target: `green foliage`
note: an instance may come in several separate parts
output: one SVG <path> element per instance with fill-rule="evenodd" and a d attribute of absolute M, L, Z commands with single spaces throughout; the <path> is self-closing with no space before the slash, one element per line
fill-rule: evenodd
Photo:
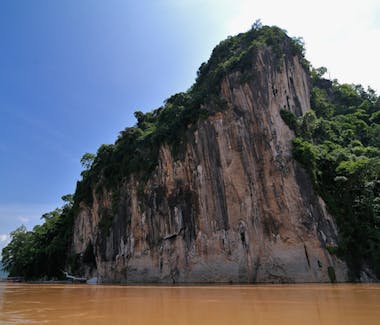
<path fill-rule="evenodd" d="M 379 99 L 370 87 L 366 92 L 361 85 L 340 84 L 336 81 L 321 79 L 326 70 L 323 68 L 312 71 L 312 78 L 313 86 L 311 100 L 311 104 L 315 114 L 309 112 L 295 122 L 295 121 L 283 115 L 284 120 L 291 120 L 291 124 L 297 124 L 297 136 L 294 140 L 294 157 L 307 168 L 316 188 L 327 203 L 330 211 L 336 218 L 340 233 L 339 247 L 335 249 L 333 253 L 345 258 L 350 267 L 351 272 L 350 276 L 354 280 L 358 278 L 364 265 L 369 266 L 380 277 L 380 134 L 380 127 L 378 118 L 380 110 Z"/>
<path fill-rule="evenodd" d="M 327 270 L 328 271 L 328 275 L 331 283 L 335 283 L 337 282 L 336 279 L 335 269 L 331 266 L 329 266 Z"/>
<path fill-rule="evenodd" d="M 331 118 L 333 114 L 334 109 L 332 105 L 333 104 L 330 104 L 327 98 L 327 94 L 325 89 L 321 89 L 317 87 L 312 88 L 311 97 L 311 104 L 315 111 L 317 116 L 323 117 L 326 118 Z"/>
<path fill-rule="evenodd" d="M 317 68 L 312 68 L 311 71 L 311 76 L 313 80 L 317 80 L 322 78 L 327 72 L 327 68 L 325 67 L 321 67 Z"/>
<path fill-rule="evenodd" d="M 85 170 L 89 170 L 91 167 L 95 158 L 95 155 L 91 153 L 85 153 L 80 160 L 80 162 Z"/>
<path fill-rule="evenodd" d="M 336 246 L 327 245 L 326 248 L 328 252 L 332 255 L 338 255 L 339 253 L 339 248 Z"/>
<path fill-rule="evenodd" d="M 196 83 L 193 87 L 196 93 L 195 95 L 203 100 L 208 99 L 218 92 L 222 78 L 229 73 L 233 71 L 239 71 L 243 73 L 252 67 L 253 59 L 259 49 L 271 48 L 275 58 L 275 63 L 278 68 L 282 65 L 284 57 L 288 52 L 292 55 L 297 56 L 304 60 L 304 46 L 302 38 L 295 38 L 291 39 L 287 36 L 285 31 L 275 26 L 264 26 L 258 21 L 253 24 L 252 28 L 249 32 L 240 34 L 235 37 L 229 37 L 214 48 L 210 59 L 207 63 L 203 63 L 198 70 Z"/>
<path fill-rule="evenodd" d="M 316 160 L 318 156 L 318 149 L 311 143 L 310 142 L 299 137 L 297 137 L 293 139 L 293 154 L 295 158 L 296 159 L 306 166 L 309 166 L 310 170 L 310 175 L 315 184 L 316 178 L 315 168 L 316 164 Z"/>
<path fill-rule="evenodd" d="M 14 231 L 10 233 L 11 239 L 10 243 L 2 250 L 2 261 L 4 270 L 8 271 L 10 276 L 24 275 L 24 271 L 26 266 L 30 263 L 30 253 L 32 248 L 30 244 L 31 240 L 31 233 L 26 230 L 25 226 L 21 226 Z"/>
<path fill-rule="evenodd" d="M 298 127 L 297 118 L 292 112 L 284 109 L 280 109 L 280 114 L 285 123 L 289 126 L 289 128 L 293 130 L 293 131 L 297 131 Z"/>
<path fill-rule="evenodd" d="M 50 278 L 54 277 L 58 278 L 62 276 L 61 270 L 65 265 L 70 243 L 71 243 L 74 216 L 73 212 L 72 203 L 70 203 L 70 194 L 63 197 L 67 203 L 60 209 L 55 210 L 45 214 L 41 218 L 45 222 L 41 225 L 34 226 L 33 231 L 28 231 L 23 225 L 11 233 L 11 241 L 2 251 L 2 260 L 4 264 L 4 268 L 9 272 L 9 276 L 23 276 L 27 279 L 33 279 L 45 277 Z"/>

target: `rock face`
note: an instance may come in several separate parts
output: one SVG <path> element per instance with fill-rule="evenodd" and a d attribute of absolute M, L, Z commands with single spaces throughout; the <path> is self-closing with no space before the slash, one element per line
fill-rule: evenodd
<path fill-rule="evenodd" d="M 326 211 L 323 201 L 316 195 L 306 172 L 291 156 L 293 133 L 283 121 L 279 109 L 287 109 L 299 116 L 308 110 L 310 105 L 309 78 L 297 56 L 286 55 L 280 66 L 276 66 L 273 53 L 268 49 L 262 49 L 253 59 L 249 79 L 238 72 L 230 74 L 222 80 L 220 96 L 226 102 L 227 108 L 212 115 L 187 131 L 187 142 L 179 158 L 174 158 L 169 147 L 161 145 L 158 166 L 145 184 L 139 183 L 133 176 L 121 186 L 119 202 L 115 209 L 112 205 L 112 193 L 105 190 L 99 194 L 93 193 L 94 201 L 92 206 L 82 205 L 75 222 L 73 252 L 84 255 L 90 245 L 96 261 L 96 267 L 87 267 L 85 272 L 94 274 L 103 282 L 238 282 L 242 283 L 261 282 L 329 282 L 331 274 L 335 272 L 337 281 L 346 281 L 346 265 L 328 252 L 326 246 L 337 246 L 337 230 L 333 220 Z M 116 210 L 109 231 L 101 231 L 99 225 L 111 210 Z"/>

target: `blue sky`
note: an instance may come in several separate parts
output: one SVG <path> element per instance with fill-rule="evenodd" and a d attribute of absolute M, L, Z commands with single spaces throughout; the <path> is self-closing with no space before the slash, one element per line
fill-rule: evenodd
<path fill-rule="evenodd" d="M 257 18 L 265 24 L 275 24 L 289 31 L 291 36 L 304 36 L 307 48 L 307 56 L 315 66 L 327 66 L 331 76 L 345 82 L 363 83 L 380 91 L 380 76 L 378 67 L 380 30 L 380 5 L 375 0 L 351 1 L 334 1 L 321 0 L 316 4 L 305 5 L 301 0 L 276 1 L 238 0 L 143 0 L 139 1 L 123 0 L 63 0 L 59 1 L 41 0 L 1 0 L 0 6 L 0 250 L 9 238 L 9 232 L 24 223 L 29 229 L 39 221 L 41 214 L 61 205 L 60 196 L 73 192 L 81 170 L 79 161 L 84 152 L 95 152 L 102 143 L 113 143 L 121 130 L 134 124 L 133 112 L 137 110 L 147 111 L 160 106 L 165 99 L 174 93 L 188 89 L 194 81 L 197 69 L 209 56 L 213 47 L 226 37 L 248 29 Z"/>

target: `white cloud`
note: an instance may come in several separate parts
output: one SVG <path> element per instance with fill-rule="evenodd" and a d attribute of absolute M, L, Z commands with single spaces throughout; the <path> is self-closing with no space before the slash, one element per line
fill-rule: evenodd
<path fill-rule="evenodd" d="M 8 241 L 9 237 L 9 235 L 7 234 L 0 234 L 0 243 L 3 243 Z"/>
<path fill-rule="evenodd" d="M 1 259 L 1 252 L 4 247 L 10 242 L 10 238 L 9 234 L 0 234 L 0 261 Z"/>
<path fill-rule="evenodd" d="M 21 223 L 26 224 L 30 221 L 30 219 L 26 217 L 20 217 L 18 218 Z"/>

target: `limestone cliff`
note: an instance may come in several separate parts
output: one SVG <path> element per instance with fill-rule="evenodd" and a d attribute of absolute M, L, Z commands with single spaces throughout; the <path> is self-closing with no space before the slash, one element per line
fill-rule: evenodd
<path fill-rule="evenodd" d="M 248 71 L 231 71 L 222 78 L 217 96 L 224 102 L 224 109 L 216 111 L 212 103 L 205 103 L 202 108 L 212 113 L 187 128 L 181 154 L 174 157 L 170 145 L 162 143 L 159 148 L 157 165 L 146 181 L 132 175 L 120 183 L 117 204 L 113 202 L 113 191 L 104 187 L 92 188 L 92 204 L 81 203 L 79 212 L 75 220 L 73 252 L 79 255 L 93 255 L 93 263 L 82 268 L 89 274 L 96 275 L 101 282 L 277 282 L 328 282 L 334 269 L 338 281 L 346 281 L 346 265 L 329 253 L 326 246 L 337 246 L 337 231 L 334 221 L 326 211 L 324 203 L 315 193 L 306 171 L 292 159 L 292 139 L 294 135 L 280 116 L 280 109 L 286 109 L 300 116 L 310 108 L 309 77 L 298 56 L 288 52 L 279 61 L 271 47 L 262 47 L 251 57 Z M 108 231 L 102 231 L 100 225 L 113 210 Z"/>

